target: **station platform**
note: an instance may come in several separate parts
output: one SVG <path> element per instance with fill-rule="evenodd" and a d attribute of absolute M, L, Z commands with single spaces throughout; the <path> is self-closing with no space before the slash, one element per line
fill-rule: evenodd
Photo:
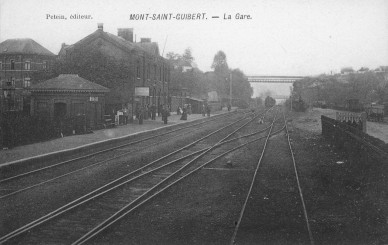
<path fill-rule="evenodd" d="M 180 120 L 181 116 L 176 114 L 176 112 L 172 112 L 168 119 L 168 123 L 164 124 L 161 117 L 157 117 L 156 120 L 144 120 L 143 124 L 139 124 L 137 120 L 126 125 L 119 125 L 113 128 L 96 130 L 89 134 L 76 135 L 68 136 L 47 141 L 27 145 L 19 146 L 9 149 L 0 149 L 0 167 L 11 164 L 16 162 L 51 154 L 57 153 L 77 148 L 84 147 L 110 140 L 128 136 L 164 127 L 170 127 L 179 124 L 206 118 L 199 114 L 189 114 L 187 120 Z M 228 112 L 226 108 L 222 110 L 213 112 L 211 115 L 212 116 Z"/>

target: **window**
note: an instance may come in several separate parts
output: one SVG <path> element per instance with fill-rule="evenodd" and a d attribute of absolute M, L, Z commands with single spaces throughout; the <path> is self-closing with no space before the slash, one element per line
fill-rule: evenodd
<path fill-rule="evenodd" d="M 2 62 L 0 62 L 0 70 L 2 70 Z"/>
<path fill-rule="evenodd" d="M 26 70 L 30 70 L 31 68 L 31 62 L 30 61 L 26 61 L 25 64 L 24 69 Z"/>
<path fill-rule="evenodd" d="M 47 61 L 43 61 L 43 69 L 47 69 Z"/>
<path fill-rule="evenodd" d="M 161 82 L 162 78 L 162 67 L 160 67 L 159 70 L 159 79 Z"/>
<path fill-rule="evenodd" d="M 10 77 L 8 81 L 6 83 L 7 86 L 15 86 L 15 78 L 14 77 Z"/>
<path fill-rule="evenodd" d="M 37 103 L 37 113 L 40 114 L 48 114 L 49 112 L 48 104 L 49 103 L 40 101 L 38 102 Z"/>
<path fill-rule="evenodd" d="M 15 70 L 15 61 L 13 60 L 9 61 L 11 62 L 11 70 Z"/>
<path fill-rule="evenodd" d="M 30 82 L 30 78 L 29 77 L 25 77 L 23 83 L 23 87 L 25 88 L 29 88 L 31 84 Z"/>
<path fill-rule="evenodd" d="M 148 64 L 147 67 L 147 79 L 151 78 L 150 77 L 150 64 Z"/>
<path fill-rule="evenodd" d="M 140 78 L 140 65 L 139 61 L 137 61 L 136 74 L 137 78 Z"/>

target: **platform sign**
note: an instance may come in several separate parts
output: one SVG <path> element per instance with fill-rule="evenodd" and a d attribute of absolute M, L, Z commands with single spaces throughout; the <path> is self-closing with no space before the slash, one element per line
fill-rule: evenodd
<path fill-rule="evenodd" d="M 98 97 L 94 97 L 90 96 L 89 101 L 92 102 L 98 102 Z"/>
<path fill-rule="evenodd" d="M 135 87 L 135 96 L 147 96 L 148 98 L 149 94 L 149 87 Z"/>

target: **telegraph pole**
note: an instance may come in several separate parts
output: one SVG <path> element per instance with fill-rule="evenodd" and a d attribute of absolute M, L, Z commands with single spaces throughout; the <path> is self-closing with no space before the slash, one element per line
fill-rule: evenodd
<path fill-rule="evenodd" d="M 229 105 L 232 106 L 232 73 L 230 73 L 230 80 L 229 78 L 230 82 L 229 97 Z"/>

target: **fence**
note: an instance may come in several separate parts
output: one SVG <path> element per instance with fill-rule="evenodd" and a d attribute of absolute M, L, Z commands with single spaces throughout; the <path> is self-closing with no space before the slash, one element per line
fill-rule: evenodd
<path fill-rule="evenodd" d="M 347 124 L 353 127 L 355 127 L 362 131 L 362 132 L 366 133 L 366 121 L 367 117 L 365 112 L 361 113 L 349 112 L 336 112 L 336 120 Z"/>
<path fill-rule="evenodd" d="M 386 144 L 381 140 L 371 136 L 367 134 L 358 128 L 348 124 L 325 116 L 321 116 L 322 131 L 322 135 L 327 138 L 331 141 L 339 148 L 346 151 L 352 159 L 356 160 L 370 163 L 374 161 L 383 163 L 383 161 L 388 161 L 388 144 Z"/>
<path fill-rule="evenodd" d="M 8 112 L 0 115 L 0 148 L 4 147 L 11 148 L 16 146 L 23 145 L 44 141 L 68 135 L 85 133 L 90 132 L 90 128 L 88 127 L 89 123 L 84 115 L 68 118 L 64 118 L 60 120 L 55 120 L 45 117 L 32 116 L 17 112 Z"/>

